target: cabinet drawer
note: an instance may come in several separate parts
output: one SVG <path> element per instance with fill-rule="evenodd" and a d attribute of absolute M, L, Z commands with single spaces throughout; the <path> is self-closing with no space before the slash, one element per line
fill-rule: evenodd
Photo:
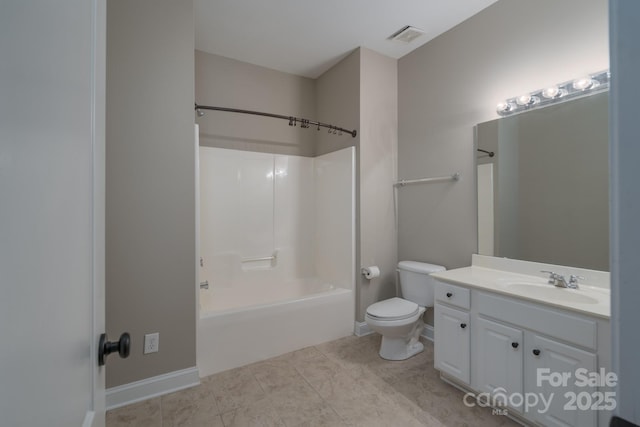
<path fill-rule="evenodd" d="M 560 340 L 594 350 L 597 348 L 597 325 L 594 320 L 562 310 L 558 310 L 533 303 L 523 302 L 510 298 L 477 291 L 474 295 L 474 305 L 480 314 L 498 319 L 505 322 L 541 333 Z"/>
<path fill-rule="evenodd" d="M 436 282 L 435 289 L 435 300 L 451 305 L 466 309 L 470 309 L 470 293 L 469 289 L 441 282 Z"/>

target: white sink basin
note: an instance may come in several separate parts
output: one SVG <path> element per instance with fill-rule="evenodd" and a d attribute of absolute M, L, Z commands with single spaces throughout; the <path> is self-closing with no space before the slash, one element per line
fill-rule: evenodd
<path fill-rule="evenodd" d="M 549 284 L 529 283 L 511 283 L 506 285 L 506 289 L 513 293 L 521 295 L 525 297 L 542 298 L 551 302 L 562 302 L 582 304 L 596 304 L 600 301 L 593 297 L 584 294 L 579 290 L 564 288 L 560 288 Z"/>

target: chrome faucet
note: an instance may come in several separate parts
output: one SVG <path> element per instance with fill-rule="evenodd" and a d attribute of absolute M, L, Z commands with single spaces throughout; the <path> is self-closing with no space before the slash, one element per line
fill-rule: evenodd
<path fill-rule="evenodd" d="M 578 289 L 578 279 L 583 279 L 585 278 L 580 276 L 574 275 L 570 275 L 568 282 L 564 276 L 551 271 L 542 270 L 541 272 L 550 274 L 549 275 L 548 283 L 556 286 L 557 287 L 574 289 Z"/>

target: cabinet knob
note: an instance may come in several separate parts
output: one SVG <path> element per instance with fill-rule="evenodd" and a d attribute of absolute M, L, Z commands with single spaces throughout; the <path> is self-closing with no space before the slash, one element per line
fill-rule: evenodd
<path fill-rule="evenodd" d="M 466 323 L 462 323 L 461 325 L 460 323 L 460 327 L 463 329 L 466 328 L 467 324 Z"/>
<path fill-rule="evenodd" d="M 535 356 L 539 356 L 541 352 L 539 349 L 535 349 L 532 351 Z"/>
<path fill-rule="evenodd" d="M 511 344 L 512 348 L 517 349 L 519 345 L 519 343 L 517 342 L 512 342 Z"/>
<path fill-rule="evenodd" d="M 454 295 L 450 292 L 447 292 L 446 294 L 447 298 L 450 298 Z"/>

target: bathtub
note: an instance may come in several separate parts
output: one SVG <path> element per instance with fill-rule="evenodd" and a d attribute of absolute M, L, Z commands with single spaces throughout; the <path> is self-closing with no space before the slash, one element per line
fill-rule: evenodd
<path fill-rule="evenodd" d="M 354 291 L 327 284 L 317 279 L 298 279 L 272 286 L 268 283 L 248 284 L 229 287 L 212 286 L 208 289 L 201 289 L 199 296 L 199 318 L 197 332 L 197 363 L 201 377 L 255 362 L 302 348 L 347 336 L 353 333 L 355 310 Z"/>

